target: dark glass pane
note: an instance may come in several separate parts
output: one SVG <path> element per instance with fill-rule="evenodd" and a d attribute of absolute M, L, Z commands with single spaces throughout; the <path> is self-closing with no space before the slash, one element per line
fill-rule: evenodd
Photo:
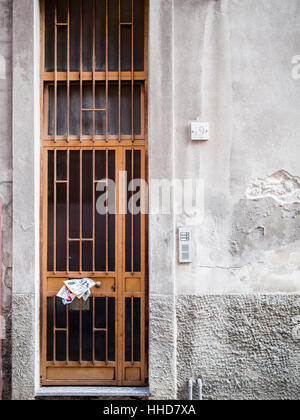
<path fill-rule="evenodd" d="M 66 271 L 66 238 L 67 208 L 66 204 L 67 192 L 67 188 L 66 184 L 57 184 L 57 204 L 56 209 L 57 207 L 56 216 L 56 267 L 57 271 Z"/>
<path fill-rule="evenodd" d="M 82 244 L 82 270 L 86 272 L 90 272 L 93 271 L 93 242 L 91 241 L 83 241 Z"/>
<path fill-rule="evenodd" d="M 106 65 L 106 0 L 98 0 L 96 3 L 96 22 L 95 20 L 96 42 L 95 48 L 96 56 L 96 71 L 105 71 Z"/>
<path fill-rule="evenodd" d="M 125 361 L 131 361 L 132 357 L 131 350 L 132 352 L 132 305 L 133 307 L 133 360 L 137 362 L 140 361 L 141 348 L 141 315 L 140 298 L 133 298 L 133 303 L 131 298 L 126 298 L 125 301 Z"/>
<path fill-rule="evenodd" d="M 132 21 L 132 0 L 121 0 L 120 8 L 121 14 L 121 22 L 124 23 L 128 23 Z"/>
<path fill-rule="evenodd" d="M 93 0 L 83 0 L 83 26 L 82 30 L 83 52 L 83 71 L 92 71 L 93 59 Z"/>
<path fill-rule="evenodd" d="M 135 71 L 144 71 L 144 1 L 140 0 L 134 0 L 134 67 Z"/>
<path fill-rule="evenodd" d="M 67 133 L 67 87 L 64 85 L 58 85 L 57 88 L 57 135 L 66 135 Z"/>
<path fill-rule="evenodd" d="M 105 361 L 106 359 L 106 335 L 105 331 L 99 331 L 95 332 L 95 359 L 98 361 Z"/>
<path fill-rule="evenodd" d="M 131 298 L 125 298 L 125 360 L 127 361 L 131 361 L 132 357 L 131 352 L 131 304 Z"/>
<path fill-rule="evenodd" d="M 55 298 L 55 314 L 56 324 L 56 328 L 66 328 L 66 307 L 63 303 L 61 298 Z"/>
<path fill-rule="evenodd" d="M 47 0 L 45 3 L 45 71 L 50 72 L 54 71 L 54 0 Z"/>
<path fill-rule="evenodd" d="M 79 333 L 80 329 L 80 322 L 79 320 L 80 314 L 79 310 L 73 310 L 74 303 L 75 305 L 76 303 L 77 307 L 79 302 L 73 301 L 73 303 L 69 305 L 69 357 L 70 361 L 79 361 L 80 357 L 79 349 L 80 345 Z"/>
<path fill-rule="evenodd" d="M 119 132 L 118 111 L 118 85 L 110 82 L 109 87 L 109 105 L 108 114 L 109 134 L 112 135 L 117 135 Z"/>
<path fill-rule="evenodd" d="M 109 32 L 108 36 L 109 50 L 109 71 L 118 71 L 118 62 L 119 64 L 118 55 L 118 27 L 119 25 L 118 0 L 110 0 L 109 3 Z"/>
<path fill-rule="evenodd" d="M 127 83 L 122 83 L 121 102 L 121 134 L 127 135 L 131 135 L 132 133 L 132 126 L 131 115 L 132 115 L 131 111 L 132 107 L 131 100 L 131 85 Z"/>
<path fill-rule="evenodd" d="M 141 303 L 140 298 L 134 298 L 133 306 L 134 310 L 134 329 L 133 333 L 134 349 L 133 348 L 134 354 L 134 361 L 138 362 L 139 360 L 140 362 L 141 352 Z"/>
<path fill-rule="evenodd" d="M 80 133 L 80 86 L 75 84 L 72 84 L 70 88 L 70 135 L 79 135 Z"/>
<path fill-rule="evenodd" d="M 109 298 L 108 301 L 108 359 L 111 361 L 115 361 L 115 298 Z"/>
<path fill-rule="evenodd" d="M 102 298 L 95 298 L 95 327 L 101 329 L 106 328 L 106 298 L 104 297 L 100 297 Z"/>
<path fill-rule="evenodd" d="M 47 361 L 52 361 L 53 359 L 53 298 L 49 297 L 48 299 L 47 297 Z"/>
<path fill-rule="evenodd" d="M 47 235 L 47 267 L 48 271 L 53 271 L 53 248 L 54 226 L 54 152 L 49 150 L 48 155 L 48 206 L 47 225 L 48 223 L 47 230 L 48 230 Z"/>
<path fill-rule="evenodd" d="M 67 71 L 67 27 L 65 26 L 58 26 L 57 29 L 57 71 L 59 72 L 63 72 Z"/>
<path fill-rule="evenodd" d="M 68 4 L 69 1 L 67 0 L 58 0 L 57 3 L 57 22 L 60 23 L 67 23 Z"/>
<path fill-rule="evenodd" d="M 131 37 L 132 33 L 131 26 L 121 26 L 121 70 L 124 71 L 131 71 L 132 67 L 132 50 Z"/>
<path fill-rule="evenodd" d="M 54 86 L 49 86 L 48 89 L 48 135 L 50 135 L 50 136 L 54 135 Z"/>
<path fill-rule="evenodd" d="M 106 103 L 105 88 L 105 84 L 101 83 L 97 83 L 96 85 L 95 92 L 95 98 L 96 108 L 99 109 L 105 109 Z"/>
<path fill-rule="evenodd" d="M 69 270 L 72 272 L 78 272 L 80 269 L 80 242 L 76 241 L 70 241 L 69 244 Z"/>
<path fill-rule="evenodd" d="M 101 111 L 102 112 L 95 112 L 95 134 L 98 135 L 105 135 L 106 133 L 106 117 L 105 112 Z"/>
<path fill-rule="evenodd" d="M 100 214 L 97 210 L 99 207 L 99 203 L 96 208 L 95 217 L 95 261 L 96 271 L 101 272 L 105 272 L 106 270 L 106 214 Z M 103 195 L 105 192 L 96 191 L 97 185 L 95 185 L 95 192 L 96 204 L 99 199 L 101 203 L 105 200 L 105 195 L 103 199 Z"/>
<path fill-rule="evenodd" d="M 59 361 L 66 361 L 66 332 L 64 331 L 56 331 L 56 360 Z"/>
<path fill-rule="evenodd" d="M 93 112 L 91 111 L 86 111 L 82 112 L 82 131 L 84 135 L 92 135 L 93 133 Z M 93 89 L 91 84 L 84 83 L 83 88 L 83 98 L 82 96 L 83 104 L 83 109 L 93 110 Z"/>
<path fill-rule="evenodd" d="M 70 181 L 69 185 L 70 203 L 69 221 L 70 225 L 70 229 L 69 233 L 71 238 L 79 238 L 80 235 L 79 231 L 80 225 L 80 152 L 70 150 Z"/>
<path fill-rule="evenodd" d="M 95 104 L 97 109 L 105 109 L 106 107 L 105 85 L 101 83 L 97 84 L 96 83 L 95 96 Z M 95 134 L 98 135 L 104 135 L 106 131 L 106 115 L 105 111 L 98 111 L 100 112 L 95 112 Z"/>
<path fill-rule="evenodd" d="M 57 151 L 57 158 L 56 156 L 57 162 L 57 172 L 56 177 L 57 175 L 57 180 L 67 180 L 67 152 L 65 151 Z"/>
<path fill-rule="evenodd" d="M 75 71 L 79 71 L 80 67 L 80 0 L 71 0 L 70 3 L 70 71 L 74 72 Z"/>
<path fill-rule="evenodd" d="M 139 84 L 135 84 L 134 87 L 134 131 L 135 135 L 137 135 L 141 134 L 141 85 Z"/>
<path fill-rule="evenodd" d="M 111 272 L 115 271 L 115 222 L 116 204 L 115 189 L 111 188 L 109 189 L 108 204 L 109 208 L 108 221 L 108 269 Z M 108 151 L 108 178 L 115 182 L 115 151 Z"/>
<path fill-rule="evenodd" d="M 125 246 L 126 272 L 131 272 L 132 270 L 132 251 L 131 247 L 132 241 L 132 217 L 131 210 L 129 207 L 125 217 L 125 227 L 126 231 L 125 236 Z M 128 150 L 126 152 L 126 160 L 127 182 L 127 191 L 132 178 L 132 151 Z M 128 203 L 133 194 L 132 192 L 128 192 Z"/>
<path fill-rule="evenodd" d="M 106 203 L 106 189 L 96 190 L 105 185 L 102 183 L 99 184 L 95 184 L 95 198 L 96 202 L 95 223 L 95 231 L 96 235 L 95 242 L 95 258 L 96 270 L 101 272 L 106 271 L 106 215 L 99 212 L 99 207 Z M 106 180 L 106 151 L 101 150 L 95 152 L 95 175 L 97 180 Z"/>
<path fill-rule="evenodd" d="M 67 89 L 66 85 L 58 85 L 57 88 L 57 119 L 56 117 L 57 123 L 57 135 L 67 135 Z M 48 122 L 48 135 L 54 135 L 54 85 L 49 86 L 49 101 Z"/>
<path fill-rule="evenodd" d="M 134 214 L 133 221 L 133 237 L 134 253 L 133 257 L 134 261 L 134 272 L 139 272 L 141 269 L 141 213 L 139 210 L 138 214 Z M 137 150 L 134 153 L 134 178 L 138 180 L 141 178 L 141 151 Z M 141 199 L 135 200 L 137 209 L 140 209 L 141 205 Z M 139 194 L 141 189 L 139 186 L 134 194 Z"/>
<path fill-rule="evenodd" d="M 83 238 L 92 238 L 93 234 L 93 151 L 83 151 L 82 154 L 82 230 Z"/>
<path fill-rule="evenodd" d="M 97 181 L 106 179 L 106 151 L 104 150 L 96 150 L 95 153 L 95 177 Z"/>
<path fill-rule="evenodd" d="M 89 304 L 89 308 L 86 310 L 82 311 L 82 356 L 84 361 L 92 361 L 93 357 L 93 353 L 92 348 L 93 350 L 93 303 L 92 299 L 88 299 Z"/>

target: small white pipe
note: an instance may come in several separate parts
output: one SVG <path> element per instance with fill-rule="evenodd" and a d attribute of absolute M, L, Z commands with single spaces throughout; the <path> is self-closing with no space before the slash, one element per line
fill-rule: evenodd
<path fill-rule="evenodd" d="M 193 400 L 193 381 L 191 378 L 188 382 L 188 398 L 189 400 Z"/>
<path fill-rule="evenodd" d="M 198 388 L 198 400 L 202 401 L 203 399 L 203 383 L 201 379 L 199 379 L 197 380 Z"/>

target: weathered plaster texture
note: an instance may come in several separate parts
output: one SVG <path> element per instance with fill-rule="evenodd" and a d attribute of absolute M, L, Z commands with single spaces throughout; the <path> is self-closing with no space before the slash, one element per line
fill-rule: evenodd
<path fill-rule="evenodd" d="M 178 344 L 178 357 L 177 361 L 178 375 L 178 398 L 187 399 L 187 379 L 192 378 L 202 378 L 204 385 L 203 391 L 205 399 L 299 399 L 300 391 L 300 337 L 299 333 L 300 295 L 246 295 L 184 296 L 177 298 Z"/>
<path fill-rule="evenodd" d="M 35 304 L 33 295 L 27 294 L 25 295 L 13 295 L 13 315 L 12 319 L 13 327 L 12 339 L 13 357 L 16 362 L 13 366 L 13 376 L 12 380 L 13 384 L 13 400 L 33 399 L 35 394 L 35 385 L 32 379 L 33 373 L 35 369 L 34 362 L 34 357 L 36 350 L 34 317 L 33 316 Z"/>
<path fill-rule="evenodd" d="M 10 398 L 11 381 L 11 300 L 12 278 L 12 132 L 12 125 L 11 121 L 12 115 L 11 83 L 12 68 L 11 70 L 12 48 L 12 35 L 11 31 L 12 21 L 12 2 L 9 0 L 0 0 L 0 95 L 1 99 L 0 114 L 0 197 L 2 200 L 2 210 L 3 214 L 2 227 L 3 242 L 2 247 L 2 280 L 1 278 L 3 294 L 2 298 L 3 310 L 3 314 L 5 318 L 5 338 L 3 342 L 3 398 L 7 399 Z"/>
<path fill-rule="evenodd" d="M 176 266 L 176 288 L 178 294 L 284 292 L 300 292 L 300 273 L 298 264 L 291 265 L 283 256 L 287 251 L 296 259 L 299 254 L 300 226 L 299 205 L 299 181 L 300 81 L 292 78 L 292 58 L 300 52 L 300 4 L 298 0 L 283 2 L 279 0 L 174 0 L 174 95 L 175 177 L 181 179 L 198 177 L 204 180 L 205 196 L 203 224 L 193 227 L 193 264 Z M 188 122 L 198 117 L 211 123 L 211 136 L 208 142 L 191 142 L 189 138 Z M 185 214 L 176 217 L 176 225 L 189 225 L 191 219 Z"/>
<path fill-rule="evenodd" d="M 176 399 L 176 321 L 174 312 L 175 304 L 174 296 L 156 296 L 150 297 L 150 329 L 149 333 L 150 353 L 150 361 L 149 372 L 151 399 Z"/>

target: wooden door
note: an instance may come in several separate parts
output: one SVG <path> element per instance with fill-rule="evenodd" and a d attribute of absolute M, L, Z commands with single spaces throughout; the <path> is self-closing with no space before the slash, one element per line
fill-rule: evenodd
<path fill-rule="evenodd" d="M 147 176 L 147 1 L 141 0 L 43 0 L 41 4 L 41 219 L 41 385 L 69 385 L 144 386 L 147 382 L 147 217 L 145 213 L 147 197 L 144 181 Z M 93 288 L 90 298 L 86 301 L 75 299 L 73 303 L 65 306 L 56 295 L 66 279 L 92 278 L 101 287 Z"/>

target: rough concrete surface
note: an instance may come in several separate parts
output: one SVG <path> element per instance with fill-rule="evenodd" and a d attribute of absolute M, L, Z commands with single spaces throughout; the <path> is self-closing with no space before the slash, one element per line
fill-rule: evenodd
<path fill-rule="evenodd" d="M 183 399 L 187 398 L 187 379 L 192 378 L 202 378 L 204 385 L 203 389 L 204 399 L 300 399 L 300 338 L 299 331 L 300 295 L 277 295 L 185 296 L 177 297 L 178 347 L 177 367 L 178 371 L 178 397 Z"/>
<path fill-rule="evenodd" d="M 155 295 L 150 298 L 150 320 L 149 343 L 149 350 L 150 354 L 149 361 L 149 371 L 151 399 L 172 399 L 176 398 L 176 355 L 174 351 L 176 348 L 176 320 L 174 314 L 174 306 L 175 308 L 174 296 Z"/>
<path fill-rule="evenodd" d="M 13 295 L 13 300 L 12 304 L 14 309 L 12 323 L 13 323 L 12 346 L 14 357 L 17 362 L 13 368 L 13 376 L 12 381 L 14 385 L 12 395 L 13 400 L 25 399 L 26 400 L 35 398 L 35 387 L 34 374 L 35 370 L 34 363 L 34 357 L 36 350 L 34 333 L 35 329 L 33 324 L 34 320 L 34 295 L 27 295 Z"/>

